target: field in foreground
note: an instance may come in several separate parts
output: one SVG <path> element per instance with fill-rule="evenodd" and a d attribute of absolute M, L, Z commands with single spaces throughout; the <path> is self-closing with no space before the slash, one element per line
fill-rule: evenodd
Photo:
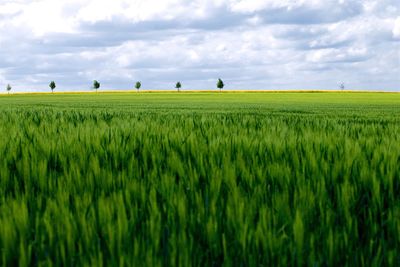
<path fill-rule="evenodd" d="M 350 93 L 174 93 L 126 94 L 13 95 L 0 97 L 0 266 L 255 266 L 400 266 L 400 94 Z"/>

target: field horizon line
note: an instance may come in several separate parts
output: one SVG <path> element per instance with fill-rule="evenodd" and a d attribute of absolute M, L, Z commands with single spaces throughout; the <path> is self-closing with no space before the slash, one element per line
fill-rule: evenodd
<path fill-rule="evenodd" d="M 237 89 L 213 90 L 198 90 L 194 89 L 190 90 L 180 90 L 180 91 L 169 89 L 140 90 L 140 91 L 129 89 L 131 90 L 115 90 L 110 89 L 106 90 L 101 90 L 97 92 L 92 90 L 78 91 L 69 91 L 47 92 L 11 92 L 9 93 L 5 92 L 1 92 L 0 95 L 4 96 L 11 95 L 51 95 L 55 94 L 59 95 L 66 94 L 64 95 L 73 94 L 102 94 L 125 93 L 133 93 L 137 94 L 142 93 L 181 93 L 185 94 L 190 93 L 214 93 L 218 94 L 223 93 L 392 93 L 396 94 L 400 93 L 400 91 L 372 90 L 336 90 L 322 89 L 316 90 L 304 89 L 273 90 L 257 89 L 249 90 Z"/>

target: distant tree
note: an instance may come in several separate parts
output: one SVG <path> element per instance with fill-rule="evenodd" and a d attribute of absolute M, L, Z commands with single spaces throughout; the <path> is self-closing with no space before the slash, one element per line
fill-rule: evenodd
<path fill-rule="evenodd" d="M 8 93 L 9 94 L 12 88 L 10 84 L 9 83 L 6 87 L 6 89 Z"/>
<path fill-rule="evenodd" d="M 49 85 L 50 89 L 51 88 L 53 94 L 55 87 L 56 89 L 56 85 L 54 81 L 51 81 Z"/>
<path fill-rule="evenodd" d="M 344 83 L 340 83 L 339 88 L 342 90 L 346 89 L 345 88 L 345 84 Z"/>
<path fill-rule="evenodd" d="M 217 84 L 217 88 L 221 89 L 219 90 L 221 91 L 224 87 L 224 83 L 219 77 Z"/>
<path fill-rule="evenodd" d="M 96 91 L 97 94 L 97 91 L 100 87 L 100 83 L 96 80 L 94 80 L 93 83 L 93 87 Z"/>
<path fill-rule="evenodd" d="M 175 87 L 178 91 L 179 92 L 182 86 L 183 85 L 179 82 L 177 82 Z"/>
<path fill-rule="evenodd" d="M 137 83 L 136 81 L 135 88 L 137 89 L 138 93 L 141 87 L 141 83 L 139 80 Z"/>

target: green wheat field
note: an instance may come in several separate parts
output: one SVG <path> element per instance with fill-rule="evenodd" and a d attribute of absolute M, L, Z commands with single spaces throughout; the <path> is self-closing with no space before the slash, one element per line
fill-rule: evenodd
<path fill-rule="evenodd" d="M 175 92 L 131 93 L 36 94 L 0 95 L 0 266 L 350 266 L 400 266 L 400 94 L 392 93 L 251 92 L 219 93 L 202 92 L 180 93 Z"/>

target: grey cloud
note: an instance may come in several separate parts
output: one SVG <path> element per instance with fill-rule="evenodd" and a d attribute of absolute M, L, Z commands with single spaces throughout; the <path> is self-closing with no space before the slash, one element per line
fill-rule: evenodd
<path fill-rule="evenodd" d="M 362 1 L 356 1 L 346 2 L 346 4 L 339 4 L 335 1 L 325 1 L 323 6 L 315 7 L 303 5 L 289 9 L 285 7 L 275 8 L 268 8 L 254 13 L 262 17 L 264 22 L 270 24 L 286 24 L 307 25 L 332 23 L 351 18 L 362 14 L 363 10 Z"/>

